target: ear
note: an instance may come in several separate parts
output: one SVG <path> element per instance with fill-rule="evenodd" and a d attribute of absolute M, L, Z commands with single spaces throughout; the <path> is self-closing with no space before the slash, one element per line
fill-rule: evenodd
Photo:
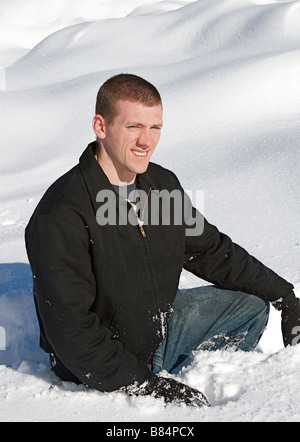
<path fill-rule="evenodd" d="M 104 139 L 106 135 L 106 130 L 105 119 L 99 114 L 97 114 L 93 119 L 93 129 L 96 135 L 99 139 Z"/>

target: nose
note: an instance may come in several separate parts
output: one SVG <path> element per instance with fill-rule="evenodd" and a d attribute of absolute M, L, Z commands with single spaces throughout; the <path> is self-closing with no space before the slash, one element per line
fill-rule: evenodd
<path fill-rule="evenodd" d="M 144 149 L 151 147 L 153 143 L 152 138 L 150 132 L 150 130 L 144 129 L 142 129 L 137 140 L 137 146 L 141 148 L 146 148 Z"/>

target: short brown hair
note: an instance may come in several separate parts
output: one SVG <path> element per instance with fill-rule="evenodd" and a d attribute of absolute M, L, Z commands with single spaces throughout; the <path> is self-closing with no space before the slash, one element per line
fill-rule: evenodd
<path fill-rule="evenodd" d="M 138 76 L 131 74 L 118 74 L 108 79 L 100 88 L 97 95 L 95 114 L 100 114 L 106 119 L 108 123 L 112 123 L 118 112 L 117 108 L 117 104 L 120 100 L 143 103 L 148 106 L 162 105 L 161 97 L 155 86 L 154 86 L 146 80 Z"/>

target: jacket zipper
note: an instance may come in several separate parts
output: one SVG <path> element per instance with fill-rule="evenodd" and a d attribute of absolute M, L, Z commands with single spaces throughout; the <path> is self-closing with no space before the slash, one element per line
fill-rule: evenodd
<path fill-rule="evenodd" d="M 152 189 L 150 188 L 147 195 L 147 199 L 146 200 L 143 208 L 141 213 L 141 217 L 138 217 L 135 205 L 129 200 L 128 199 L 126 200 L 134 210 L 135 213 L 137 218 L 139 229 L 143 238 L 146 238 L 147 235 L 143 226 L 144 222 L 143 223 L 144 212 Z"/>
<path fill-rule="evenodd" d="M 151 278 L 153 282 L 155 288 L 156 294 L 156 299 L 158 314 L 159 314 L 158 318 L 160 321 L 161 329 L 160 327 L 162 337 L 164 338 L 165 336 L 165 328 L 166 326 L 164 318 L 165 318 L 164 313 L 161 312 L 160 304 L 159 299 L 159 293 L 158 288 L 154 274 L 152 263 L 148 246 L 147 241 L 143 241 L 150 271 Z M 139 229 L 143 238 L 147 237 L 145 230 L 143 226 L 144 222 L 143 223 L 144 212 L 152 189 L 150 186 L 144 206 L 141 213 L 141 217 L 138 217 L 137 214 L 135 207 L 131 202 L 132 201 L 128 200 L 127 201 L 131 206 L 134 210 L 136 215 L 139 227 Z"/>

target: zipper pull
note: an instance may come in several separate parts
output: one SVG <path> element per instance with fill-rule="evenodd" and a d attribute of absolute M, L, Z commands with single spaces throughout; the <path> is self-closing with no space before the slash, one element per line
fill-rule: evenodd
<path fill-rule="evenodd" d="M 138 221 L 140 230 L 143 237 L 144 239 L 147 236 L 145 231 L 143 227 L 144 222 L 140 220 L 140 218 L 138 218 Z M 146 200 L 141 214 L 141 219 L 145 218 L 144 217 L 144 213 L 147 203 L 150 194 L 152 190 L 150 186 L 147 196 L 147 198 Z"/>
<path fill-rule="evenodd" d="M 142 224 L 139 224 L 139 228 L 141 233 L 144 239 L 146 237 L 146 233 L 144 229 Z"/>

